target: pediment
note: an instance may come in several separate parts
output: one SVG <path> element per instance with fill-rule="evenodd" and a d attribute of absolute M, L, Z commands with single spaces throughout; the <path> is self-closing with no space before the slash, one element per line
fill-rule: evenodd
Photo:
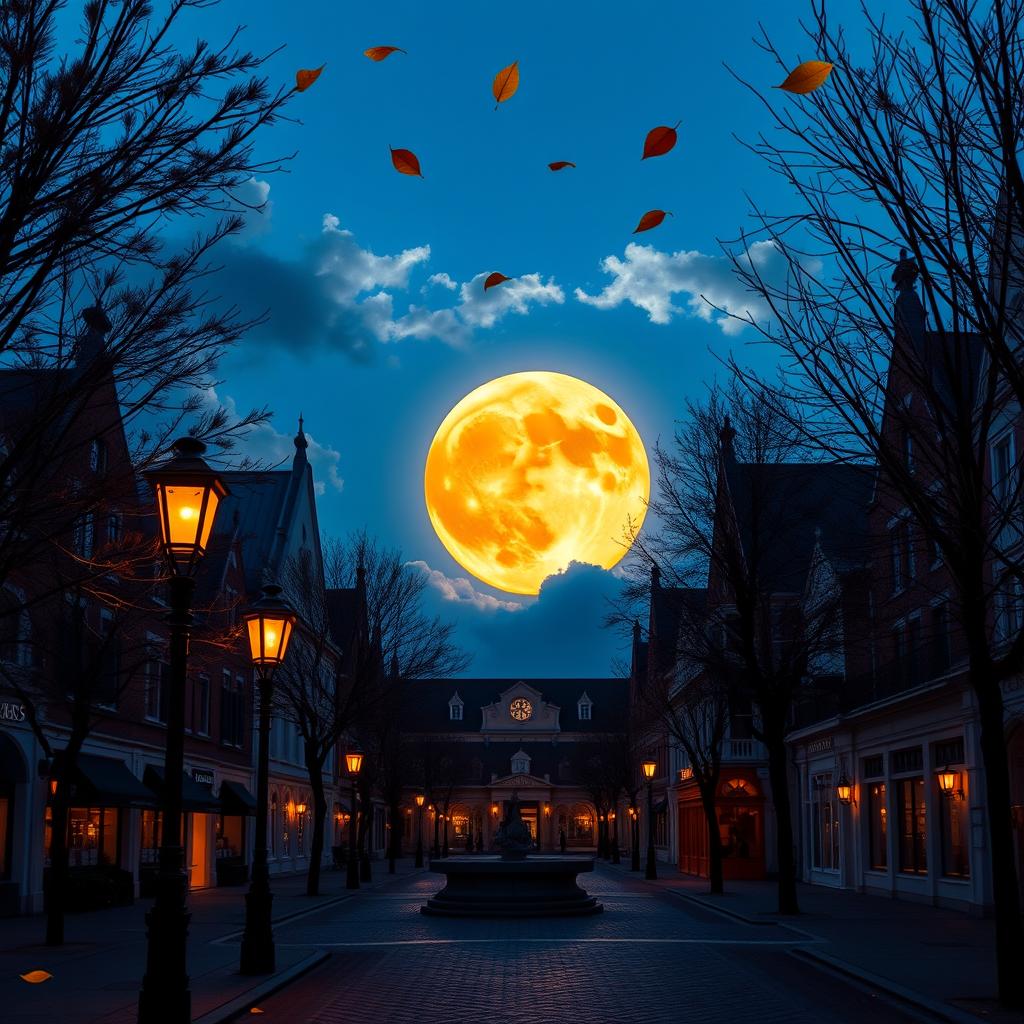
<path fill-rule="evenodd" d="M 491 789 L 502 787 L 516 789 L 523 788 L 534 788 L 539 787 L 550 788 L 551 783 L 535 776 L 520 773 L 511 775 L 493 780 L 490 784 Z"/>

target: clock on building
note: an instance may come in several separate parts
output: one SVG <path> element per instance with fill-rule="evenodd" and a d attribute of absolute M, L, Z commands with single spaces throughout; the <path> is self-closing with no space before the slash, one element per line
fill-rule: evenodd
<path fill-rule="evenodd" d="M 532 706 L 529 700 L 521 697 L 515 699 L 510 703 L 509 710 L 511 717 L 515 720 L 521 722 L 527 721 L 532 716 Z"/>

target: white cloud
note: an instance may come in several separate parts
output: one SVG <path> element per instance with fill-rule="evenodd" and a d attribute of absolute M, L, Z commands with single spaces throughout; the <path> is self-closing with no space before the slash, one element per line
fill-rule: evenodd
<path fill-rule="evenodd" d="M 433 274 L 428 278 L 427 285 L 435 285 L 440 286 L 452 291 L 456 290 L 458 286 L 457 282 L 450 277 L 447 273 L 442 272 Z M 427 291 L 426 286 L 423 291 Z"/>
<path fill-rule="evenodd" d="M 592 296 L 579 287 L 574 292 L 579 301 L 600 309 L 611 309 L 627 302 L 646 311 L 651 323 L 668 324 L 673 316 L 688 313 L 710 323 L 716 323 L 726 335 L 735 335 L 744 328 L 742 322 L 727 315 L 764 319 L 770 313 L 764 302 L 748 290 L 736 275 L 729 260 L 723 256 L 707 255 L 695 250 L 666 253 L 649 246 L 631 243 L 625 248 L 624 259 L 611 255 L 602 260 L 601 268 L 614 279 L 598 294 Z M 786 262 L 773 241 L 754 242 L 741 259 L 747 260 L 767 281 L 779 283 L 786 273 Z M 674 305 L 673 299 L 677 294 L 685 297 L 685 306 Z"/>
<path fill-rule="evenodd" d="M 433 569 L 423 560 L 414 560 L 405 564 L 425 574 L 429 586 L 439 594 L 444 601 L 468 605 L 480 611 L 492 612 L 497 611 L 517 612 L 523 609 L 524 604 L 514 601 L 504 601 L 476 590 L 471 581 L 464 577 L 450 578 L 439 570 Z"/>
<path fill-rule="evenodd" d="M 273 204 L 269 197 L 271 187 L 269 182 L 251 177 L 236 188 L 232 194 L 234 198 L 244 209 L 242 215 L 244 223 L 242 229 L 232 237 L 236 241 L 248 241 L 261 235 L 270 230 Z"/>
<path fill-rule="evenodd" d="M 552 303 L 560 304 L 564 302 L 564 292 L 551 278 L 544 284 L 539 274 L 531 273 L 507 281 L 485 291 L 483 285 L 488 274 L 480 274 L 461 286 L 458 312 L 461 319 L 471 326 L 489 328 L 499 319 L 509 312 L 528 314 L 530 304 L 546 305 Z"/>
<path fill-rule="evenodd" d="M 238 454 L 268 467 L 280 467 L 290 464 L 295 454 L 294 433 L 281 433 L 274 428 L 271 422 L 267 421 L 250 428 L 244 435 L 238 446 Z M 313 469 L 315 489 L 318 495 L 324 494 L 329 486 L 333 491 L 342 492 L 345 483 L 340 473 L 341 453 L 332 447 L 318 442 L 308 430 L 304 430 L 307 441 L 307 457 Z M 213 388 L 203 391 L 203 403 L 208 408 L 223 407 L 232 421 L 236 421 L 239 417 L 235 400 L 230 396 L 219 397 Z"/>

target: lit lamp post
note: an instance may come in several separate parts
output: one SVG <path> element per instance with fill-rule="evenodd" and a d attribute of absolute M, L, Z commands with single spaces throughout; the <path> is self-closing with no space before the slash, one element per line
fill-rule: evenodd
<path fill-rule="evenodd" d="M 144 474 L 154 489 L 164 555 L 168 567 L 170 692 L 168 704 L 162 809 L 163 819 L 155 902 L 147 916 L 147 963 L 139 998 L 139 1024 L 191 1021 L 191 1001 L 186 955 L 190 914 L 187 908 L 187 879 L 182 838 L 182 792 L 184 745 L 185 694 L 194 574 L 206 550 L 218 506 L 228 492 L 226 486 L 204 460 L 205 444 L 188 436 L 173 443 L 174 457 Z"/>
<path fill-rule="evenodd" d="M 257 805 L 251 886 L 246 897 L 246 920 L 241 945 L 240 972 L 247 975 L 273 973 L 275 966 L 275 951 L 272 928 L 272 895 L 269 878 L 267 835 L 269 774 L 269 746 L 273 697 L 273 672 L 283 662 L 297 616 L 280 597 L 281 588 L 275 585 L 264 586 L 261 596 L 244 615 L 250 658 L 257 674 L 259 689 L 259 740 L 257 770 Z M 305 804 L 298 804 L 295 811 L 305 813 Z"/>
<path fill-rule="evenodd" d="M 608 819 L 612 824 L 611 855 L 613 864 L 619 864 L 621 861 L 618 838 L 618 827 L 617 814 L 614 810 L 609 812 Z"/>
<path fill-rule="evenodd" d="M 653 800 L 652 782 L 655 775 L 657 765 L 654 760 L 648 759 L 641 762 L 643 774 L 647 782 L 648 810 L 647 830 L 648 835 L 645 878 L 649 880 L 657 879 L 654 839 Z"/>
<path fill-rule="evenodd" d="M 639 832 L 639 819 L 638 808 L 634 806 L 630 806 L 629 810 L 631 833 L 630 837 L 631 855 L 631 861 L 630 870 L 635 871 L 640 871 Z"/>
<path fill-rule="evenodd" d="M 846 775 L 842 773 L 838 781 L 836 788 L 837 798 L 840 804 L 847 806 L 851 804 L 853 787 Z"/>
<path fill-rule="evenodd" d="M 346 753 L 346 765 L 351 779 L 352 809 L 351 826 L 349 840 L 349 854 L 347 868 L 346 887 L 350 889 L 358 889 L 360 885 L 359 876 L 359 866 L 357 856 L 356 833 L 358 818 L 356 811 L 357 788 L 356 784 L 363 760 L 363 753 L 354 750 Z"/>
<path fill-rule="evenodd" d="M 423 794 L 416 794 L 415 799 L 417 810 L 418 819 L 417 838 L 417 843 L 415 857 L 415 867 L 420 868 L 424 866 L 422 835 L 422 816 L 425 797 Z"/>

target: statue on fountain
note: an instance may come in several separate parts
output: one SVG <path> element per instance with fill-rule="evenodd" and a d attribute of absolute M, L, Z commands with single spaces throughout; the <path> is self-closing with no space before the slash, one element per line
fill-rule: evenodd
<path fill-rule="evenodd" d="M 501 851 L 501 860 L 524 860 L 534 844 L 530 829 L 522 819 L 518 794 L 514 791 L 505 816 L 496 833 L 494 843 Z"/>

